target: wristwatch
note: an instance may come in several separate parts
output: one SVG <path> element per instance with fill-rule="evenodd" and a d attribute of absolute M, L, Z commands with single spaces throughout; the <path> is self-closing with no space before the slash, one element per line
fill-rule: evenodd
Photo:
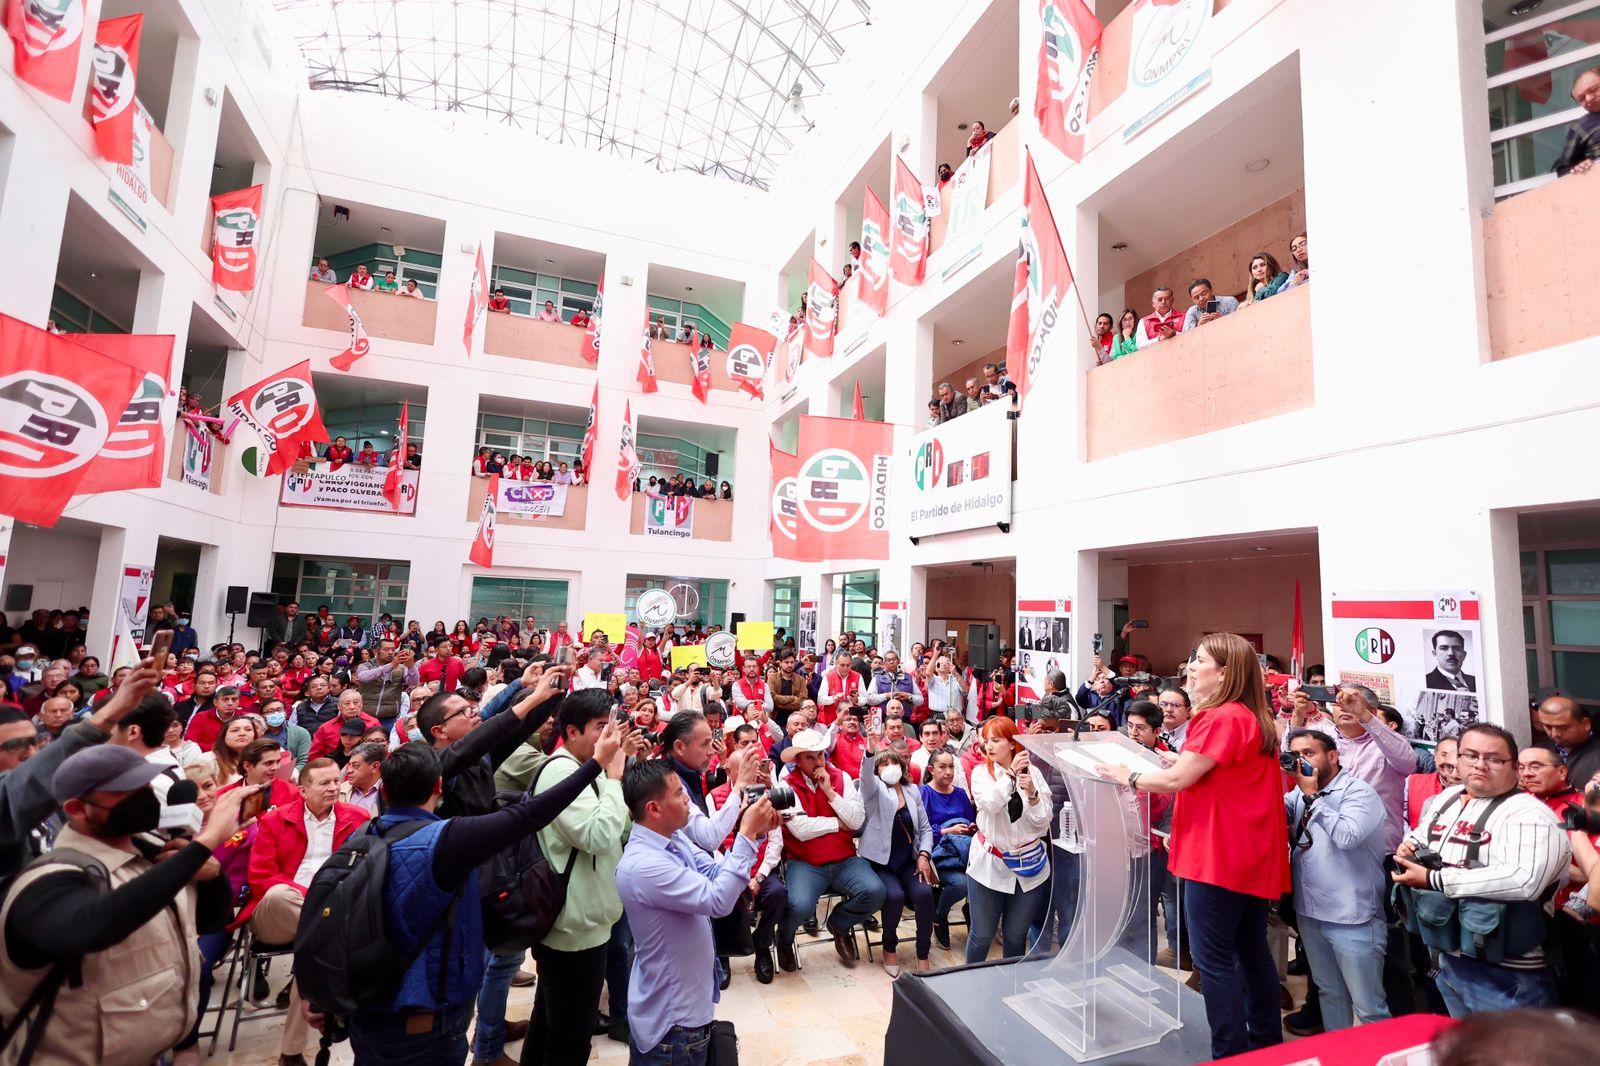
<path fill-rule="evenodd" d="M 1136 790 L 1138 789 L 1138 781 L 1141 776 L 1139 772 L 1135 771 L 1129 774 L 1128 786 Z"/>

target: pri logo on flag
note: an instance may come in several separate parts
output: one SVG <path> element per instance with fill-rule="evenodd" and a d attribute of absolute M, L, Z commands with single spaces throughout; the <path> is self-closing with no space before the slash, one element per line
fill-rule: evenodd
<path fill-rule="evenodd" d="M 102 123 L 126 110 L 133 98 L 134 76 L 132 64 L 126 50 L 120 46 L 110 47 L 98 43 L 93 51 L 93 85 L 92 98 L 95 124 Z"/>
<path fill-rule="evenodd" d="M 70 47 L 76 43 L 82 35 L 84 6 L 80 0 L 23 0 L 19 5 L 22 17 L 22 38 L 20 43 L 28 55 L 37 57 Z"/>
<path fill-rule="evenodd" d="M 1085 47 L 1073 23 L 1055 2 L 1046 2 L 1041 11 L 1043 38 L 1044 71 L 1049 83 L 1048 91 L 1051 99 L 1064 107 L 1063 119 L 1066 133 L 1081 137 L 1087 128 L 1090 88 L 1098 53 L 1093 51 L 1084 61 Z"/>
<path fill-rule="evenodd" d="M 798 485 L 801 511 L 812 526 L 825 532 L 841 532 L 853 527 L 867 509 L 871 495 L 868 472 L 854 454 L 838 449 L 829 449 L 814 454 L 801 467 Z"/>
<path fill-rule="evenodd" d="M 914 480 L 919 490 L 926 491 L 936 488 L 942 483 L 945 464 L 943 444 L 936 439 L 926 441 L 917 448 L 913 463 Z"/>
<path fill-rule="evenodd" d="M 786 477 L 779 480 L 773 489 L 771 500 L 771 512 L 774 525 L 787 540 L 797 541 L 799 516 L 797 498 L 797 480 L 792 477 Z"/>
<path fill-rule="evenodd" d="M 250 410 L 252 418 L 279 438 L 289 437 L 308 425 L 316 413 L 316 401 L 311 383 L 295 377 L 280 377 L 260 389 L 252 401 Z"/>
<path fill-rule="evenodd" d="M 35 371 L 23 371 L 0 378 L 0 474 L 30 478 L 48 478 L 76 469 L 92 460 L 106 443 L 111 427 L 110 418 L 92 392 L 72 380 Z"/>
<path fill-rule="evenodd" d="M 859 272 L 864 276 L 864 283 L 867 287 L 875 289 L 882 285 L 886 276 L 885 269 L 890 251 L 889 245 L 877 219 L 869 218 L 864 220 L 862 230 L 862 253 Z"/>
<path fill-rule="evenodd" d="M 216 263 L 221 269 L 235 273 L 247 271 L 252 268 L 255 239 L 260 220 L 257 212 L 248 207 L 241 206 L 218 211 L 215 217 L 214 241 L 217 252 Z"/>
<path fill-rule="evenodd" d="M 815 340 L 822 342 L 833 335 L 837 318 L 837 297 L 830 288 L 816 280 L 814 276 L 808 287 L 808 309 L 806 325 Z"/>
<path fill-rule="evenodd" d="M 149 456 L 164 439 L 162 407 L 166 396 L 166 384 L 159 375 L 147 373 L 106 442 L 102 453 L 109 458 L 128 460 Z"/>
<path fill-rule="evenodd" d="M 764 377 L 766 370 L 766 356 L 752 344 L 740 344 L 730 349 L 727 358 L 727 372 L 730 378 L 760 381 Z"/>
<path fill-rule="evenodd" d="M 912 197 L 906 190 L 896 190 L 895 205 L 896 249 L 906 260 L 919 261 L 923 254 L 923 246 L 928 230 L 928 218 L 925 205 Z"/>

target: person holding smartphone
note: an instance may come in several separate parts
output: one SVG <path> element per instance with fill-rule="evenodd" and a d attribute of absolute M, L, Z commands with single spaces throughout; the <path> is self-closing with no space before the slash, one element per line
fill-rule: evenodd
<path fill-rule="evenodd" d="M 861 768 L 860 793 L 865 816 L 857 851 L 868 860 L 883 886 L 884 898 L 881 914 L 883 945 L 883 967 L 892 979 L 899 974 L 897 930 L 907 901 L 911 903 L 916 919 L 917 969 L 924 972 L 932 967 L 929 961 L 934 917 L 934 891 L 939 879 L 932 863 L 933 833 L 918 789 L 912 785 L 909 759 L 897 749 L 882 745 L 882 737 L 874 735 L 868 739 L 869 752 Z"/>
<path fill-rule="evenodd" d="M 1192 304 L 1185 317 L 1184 332 L 1189 332 L 1201 325 L 1206 324 L 1235 311 L 1239 308 L 1239 301 L 1231 296 L 1216 296 L 1209 278 L 1195 278 L 1190 284 L 1189 293 Z"/>

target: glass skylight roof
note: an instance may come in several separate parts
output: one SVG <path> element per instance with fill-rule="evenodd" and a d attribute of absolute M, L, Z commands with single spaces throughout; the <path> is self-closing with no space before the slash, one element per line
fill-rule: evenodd
<path fill-rule="evenodd" d="M 374 93 L 436 109 L 478 113 L 553 141 L 651 163 L 662 171 L 692 170 L 766 188 L 794 139 L 810 128 L 805 106 L 818 95 L 831 68 L 859 29 L 867 25 L 870 0 L 273 0 L 306 55 L 312 88 Z"/>

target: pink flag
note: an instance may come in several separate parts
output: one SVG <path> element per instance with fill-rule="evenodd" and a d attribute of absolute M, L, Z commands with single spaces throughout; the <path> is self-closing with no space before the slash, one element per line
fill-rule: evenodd
<path fill-rule="evenodd" d="M 348 372 L 355 362 L 370 352 L 370 342 L 361 319 L 353 305 L 347 284 L 337 284 L 326 289 L 325 293 L 346 312 L 349 320 L 351 336 L 350 343 L 346 350 L 331 359 L 331 365 L 337 370 Z"/>
<path fill-rule="evenodd" d="M 486 314 L 488 303 L 488 282 L 481 242 L 477 250 L 476 264 L 471 286 L 463 336 L 464 348 L 469 359 L 472 353 L 474 331 L 477 323 Z"/>

